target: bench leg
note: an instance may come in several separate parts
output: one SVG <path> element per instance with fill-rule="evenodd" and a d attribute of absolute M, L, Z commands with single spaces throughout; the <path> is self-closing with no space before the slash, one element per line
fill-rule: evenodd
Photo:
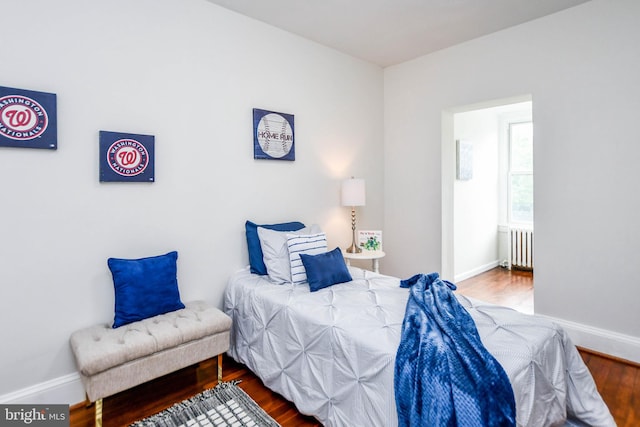
<path fill-rule="evenodd" d="M 102 399 L 98 399 L 95 403 L 95 427 L 102 427 L 102 413 L 103 401 Z"/>
<path fill-rule="evenodd" d="M 223 378 L 222 369 L 223 354 L 219 354 L 217 358 L 217 363 L 218 379 L 218 383 L 222 382 L 222 376 Z"/>

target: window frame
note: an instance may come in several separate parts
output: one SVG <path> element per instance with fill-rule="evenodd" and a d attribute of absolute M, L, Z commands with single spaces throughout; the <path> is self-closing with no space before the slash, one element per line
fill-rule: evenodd
<path fill-rule="evenodd" d="M 513 215 L 513 176 L 530 176 L 533 182 L 533 163 L 530 170 L 514 170 L 513 165 L 513 158 L 512 129 L 514 125 L 531 124 L 532 152 L 533 150 L 533 120 L 515 120 L 506 122 L 507 123 L 508 162 L 507 177 L 507 198 L 508 204 L 507 215 L 508 223 L 533 227 L 534 222 L 534 218 L 532 217 L 531 221 L 515 221 Z"/>

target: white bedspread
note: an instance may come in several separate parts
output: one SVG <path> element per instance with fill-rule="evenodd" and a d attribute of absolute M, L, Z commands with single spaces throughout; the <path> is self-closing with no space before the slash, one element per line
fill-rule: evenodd
<path fill-rule="evenodd" d="M 225 295 L 225 311 L 233 320 L 229 355 L 247 366 L 262 379 L 266 386 L 293 402 L 302 413 L 315 416 L 324 426 L 357 427 L 392 427 L 398 424 L 393 389 L 394 363 L 409 290 L 399 288 L 399 279 L 349 267 L 354 280 L 311 293 L 306 285 L 273 285 L 267 279 L 244 270 L 231 277 Z M 474 320 L 484 344 L 507 372 L 515 394 L 518 426 L 542 426 L 563 425 L 568 415 L 592 426 L 616 426 L 578 352 L 560 327 L 544 319 L 519 313 L 513 310 L 458 296 Z"/>

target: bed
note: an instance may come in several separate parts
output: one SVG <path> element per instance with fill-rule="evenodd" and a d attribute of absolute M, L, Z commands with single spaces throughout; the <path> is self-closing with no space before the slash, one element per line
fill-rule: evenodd
<path fill-rule="evenodd" d="M 438 278 L 436 274 L 419 274 L 405 280 L 347 266 L 339 248 L 328 251 L 325 233 L 316 224 L 306 228 L 301 222 L 260 225 L 245 223 L 250 266 L 230 277 L 224 296 L 224 310 L 233 319 L 229 355 L 250 369 L 271 389 L 294 403 L 301 413 L 314 416 L 327 427 L 393 427 L 399 425 L 422 425 L 434 423 L 433 415 L 444 424 L 482 425 L 486 424 L 532 426 L 578 425 L 616 426 L 578 352 L 562 329 L 550 321 L 451 293 L 455 286 Z M 443 408 L 464 401 L 463 408 L 441 418 Z M 468 411 L 481 406 L 482 416 L 465 418 Z M 470 362 L 452 370 L 450 362 L 463 359 Z M 484 418 L 492 412 L 509 414 L 503 418 Z M 466 343 L 472 343 L 472 350 L 465 352 Z M 484 388 L 473 389 L 476 383 L 484 383 Z"/>
<path fill-rule="evenodd" d="M 409 291 L 399 287 L 399 279 L 349 266 L 353 280 L 313 292 L 305 285 L 274 284 L 265 276 L 252 274 L 248 268 L 234 274 L 229 280 L 224 299 L 225 311 L 233 320 L 229 354 L 257 374 L 266 386 L 293 402 L 302 413 L 315 416 L 324 426 L 394 426 L 398 424 L 393 389 L 395 357 Z M 474 319 L 484 345 L 503 367 L 511 382 L 516 400 L 517 424 L 523 426 L 586 425 L 606 426 L 615 424 L 579 354 L 563 330 L 547 320 L 457 295 L 458 299 Z"/>

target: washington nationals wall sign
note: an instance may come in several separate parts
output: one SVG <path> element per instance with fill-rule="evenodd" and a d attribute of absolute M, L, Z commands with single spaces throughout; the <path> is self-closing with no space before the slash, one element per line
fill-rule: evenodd
<path fill-rule="evenodd" d="M 254 156 L 255 159 L 260 159 L 295 160 L 294 121 L 294 115 L 258 109 L 253 109 Z"/>
<path fill-rule="evenodd" d="M 154 136 L 104 131 L 99 131 L 100 155 L 100 182 L 154 182 Z"/>
<path fill-rule="evenodd" d="M 57 149 L 56 95 L 54 94 L 0 86 L 0 146 L 28 148 Z"/>

